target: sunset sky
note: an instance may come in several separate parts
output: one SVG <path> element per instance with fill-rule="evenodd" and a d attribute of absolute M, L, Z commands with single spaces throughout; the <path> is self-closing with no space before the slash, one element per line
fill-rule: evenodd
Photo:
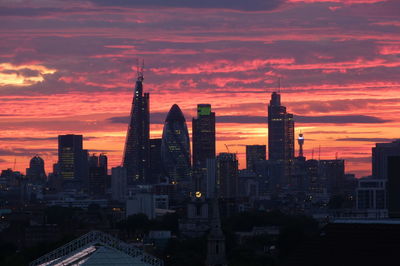
<path fill-rule="evenodd" d="M 163 0 L 91 0 L 85 1 L 63 0 L 0 0 L 0 169 L 13 168 L 24 173 L 32 156 L 38 154 L 45 160 L 47 172 L 51 172 L 52 166 L 57 160 L 57 134 L 84 134 L 84 148 L 96 153 L 107 152 L 110 167 L 120 165 L 134 87 L 136 58 L 145 60 L 144 90 L 150 92 L 151 124 L 151 137 L 160 137 L 166 113 L 175 102 L 184 112 L 190 132 L 192 119 L 199 103 L 210 103 L 217 116 L 217 152 L 226 152 L 225 143 L 231 152 L 237 152 L 240 159 L 240 169 L 245 167 L 245 144 L 267 144 L 267 106 L 271 92 L 277 89 L 278 79 L 281 78 L 282 102 L 295 117 L 296 135 L 302 130 L 305 137 L 305 156 L 324 159 L 346 158 L 346 172 L 354 173 L 359 177 L 370 174 L 371 148 L 375 142 L 387 142 L 400 137 L 400 0 Z"/>

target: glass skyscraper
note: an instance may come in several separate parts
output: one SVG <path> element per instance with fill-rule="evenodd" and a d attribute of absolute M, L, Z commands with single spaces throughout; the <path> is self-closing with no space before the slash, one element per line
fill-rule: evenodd
<path fill-rule="evenodd" d="M 171 183 L 189 182 L 191 177 L 190 150 L 190 143 L 188 131 L 184 116 L 178 105 L 174 104 L 171 108 L 166 118 L 163 130 L 161 149 L 161 157 L 164 170 L 165 173 Z"/>
<path fill-rule="evenodd" d="M 69 134 L 67 135 L 58 135 L 58 173 L 60 177 L 64 180 L 82 180 L 86 177 L 85 172 L 87 161 L 85 161 L 85 154 L 83 148 L 83 135 L 78 135 Z"/>
<path fill-rule="evenodd" d="M 215 158 L 216 145 L 215 134 L 215 113 L 211 111 L 211 104 L 199 104 L 197 107 L 197 118 L 193 118 L 192 122 L 193 150 L 193 166 L 196 168 L 204 168 L 206 164 L 206 160 Z"/>
<path fill-rule="evenodd" d="M 143 93 L 143 75 L 139 70 L 135 88 L 134 95 L 130 117 L 130 121 L 127 133 L 123 159 L 123 166 L 126 168 L 127 172 L 128 183 L 144 183 L 148 177 L 149 163 L 149 131 L 149 93 Z"/>
<path fill-rule="evenodd" d="M 287 113 L 286 107 L 281 105 L 281 97 L 279 93 L 273 92 L 271 96 L 270 104 L 268 106 L 268 149 L 269 161 L 278 162 L 282 167 L 280 176 L 279 177 L 282 185 L 290 183 L 292 165 L 294 157 L 294 125 L 293 114 Z"/>

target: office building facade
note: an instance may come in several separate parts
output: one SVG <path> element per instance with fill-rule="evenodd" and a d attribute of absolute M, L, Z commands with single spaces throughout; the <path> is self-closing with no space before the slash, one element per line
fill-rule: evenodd
<path fill-rule="evenodd" d="M 258 162 L 267 160 L 266 159 L 266 145 L 246 145 L 246 169 L 253 171 L 255 170 L 255 166 Z"/>
<path fill-rule="evenodd" d="M 281 97 L 279 93 L 273 91 L 268 108 L 268 154 L 269 160 L 282 164 L 282 172 L 280 173 L 280 177 L 282 185 L 290 184 L 291 171 L 294 157 L 294 125 L 293 114 L 287 113 L 286 107 L 281 104 Z"/>
<path fill-rule="evenodd" d="M 58 162 L 57 166 L 58 174 L 64 181 L 77 181 L 75 180 L 83 181 L 87 176 L 87 154 L 83 148 L 83 135 L 78 135 L 69 134 L 67 135 L 58 135 Z"/>
<path fill-rule="evenodd" d="M 216 146 L 215 118 L 215 113 L 211 111 L 211 104 L 199 104 L 197 107 L 197 118 L 193 118 L 192 122 L 193 150 L 193 167 L 198 168 L 205 168 L 206 160 L 215 158 Z"/>

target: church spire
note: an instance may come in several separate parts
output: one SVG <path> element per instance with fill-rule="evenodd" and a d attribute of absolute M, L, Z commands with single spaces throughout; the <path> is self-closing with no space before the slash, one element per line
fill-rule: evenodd
<path fill-rule="evenodd" d="M 208 237 L 208 242 L 207 253 L 206 266 L 226 266 L 227 264 L 225 254 L 225 238 L 221 228 L 220 216 L 219 213 L 218 198 L 219 197 L 215 196 L 212 203 L 213 214 L 212 214 L 210 231 Z"/>

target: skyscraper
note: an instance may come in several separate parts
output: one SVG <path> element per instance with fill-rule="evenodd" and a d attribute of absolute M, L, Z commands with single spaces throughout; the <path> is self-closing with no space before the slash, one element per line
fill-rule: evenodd
<path fill-rule="evenodd" d="M 107 159 L 106 155 L 102 154 L 101 153 L 99 157 L 94 154 L 93 155 L 89 157 L 89 166 L 88 189 L 88 194 L 91 196 L 96 196 L 94 197 L 101 196 L 99 197 L 104 196 L 106 190 L 107 168 Z"/>
<path fill-rule="evenodd" d="M 138 75 L 136 83 L 132 106 L 130 117 L 130 121 L 127 133 L 123 159 L 123 165 L 127 170 L 128 183 L 143 183 L 148 176 L 149 160 L 149 116 L 149 93 L 143 93 L 143 79 L 144 81 L 142 70 L 138 71 Z"/>
<path fill-rule="evenodd" d="M 58 173 L 61 178 L 66 181 L 71 180 L 69 181 L 76 180 L 82 181 L 86 176 L 85 169 L 87 169 L 87 160 L 85 160 L 85 153 L 83 149 L 83 135 L 78 135 L 69 134 L 67 135 L 58 135 Z"/>
<path fill-rule="evenodd" d="M 266 160 L 266 145 L 246 145 L 246 168 L 253 171 L 255 170 L 255 165 L 257 162 Z"/>
<path fill-rule="evenodd" d="M 294 125 L 293 114 L 287 113 L 286 107 L 281 105 L 281 95 L 273 91 L 268 109 L 268 148 L 269 160 L 281 163 L 282 169 L 280 177 L 282 184 L 290 184 L 291 167 L 294 157 Z"/>
<path fill-rule="evenodd" d="M 238 161 L 236 157 L 236 154 L 232 153 L 221 153 L 216 157 L 217 185 L 217 189 L 219 193 L 219 197 L 226 199 L 235 199 L 238 195 Z"/>
<path fill-rule="evenodd" d="M 190 143 L 188 131 L 184 116 L 178 105 L 174 104 L 171 108 L 166 118 L 163 130 L 161 149 L 161 157 L 165 173 L 171 183 L 189 182 L 191 175 L 190 152 Z"/>
<path fill-rule="evenodd" d="M 215 113 L 211 111 L 211 104 L 199 104 L 197 107 L 197 118 L 193 118 L 192 122 L 193 150 L 193 166 L 197 168 L 205 168 L 207 159 L 215 158 L 215 147 L 216 143 L 215 138 Z"/>

